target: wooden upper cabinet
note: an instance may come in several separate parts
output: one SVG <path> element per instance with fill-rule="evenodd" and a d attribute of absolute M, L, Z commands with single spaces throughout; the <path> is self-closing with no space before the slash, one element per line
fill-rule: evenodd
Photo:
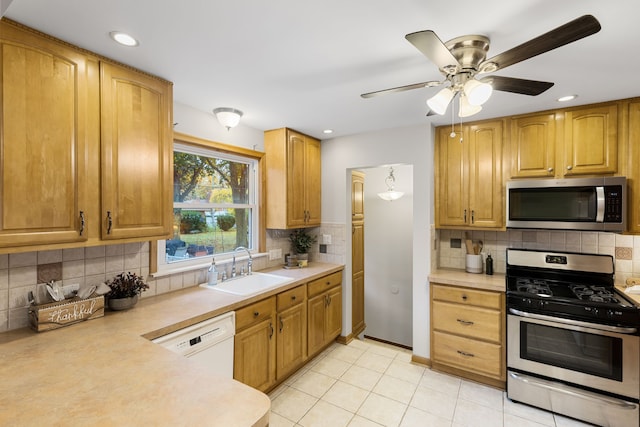
<path fill-rule="evenodd" d="M 266 171 L 266 188 L 267 228 L 282 229 L 319 226 L 321 222 L 321 164 L 320 141 L 287 128 L 265 131 Z"/>
<path fill-rule="evenodd" d="M 618 103 L 612 103 L 603 105 L 569 110 L 565 112 L 564 137 L 564 157 L 563 172 L 564 176 L 577 175 L 602 174 L 615 174 L 618 170 Z"/>
<path fill-rule="evenodd" d="M 631 233 L 640 233 L 640 209 L 637 208 L 640 206 L 640 166 L 640 128 L 640 99 L 632 101 L 628 105 L 628 124 L 627 137 L 629 153 L 628 160 L 628 199 L 627 208 L 628 206 L 628 231 Z"/>
<path fill-rule="evenodd" d="M 516 117 L 511 120 L 510 150 L 511 154 L 511 178 L 554 177 L 556 168 L 556 113 L 546 113 Z"/>
<path fill-rule="evenodd" d="M 98 105 L 88 98 L 93 86 L 97 87 L 97 61 L 93 61 L 84 54 L 70 47 L 2 21 L 0 25 L 0 96 L 2 101 L 0 139 L 0 247 L 79 242 L 87 240 L 86 166 L 88 140 L 94 137 L 99 127 L 97 120 Z"/>
<path fill-rule="evenodd" d="M 352 221 L 360 221 L 364 220 L 364 190 L 365 174 L 361 172 L 355 171 L 351 171 L 351 189 L 352 211 Z"/>
<path fill-rule="evenodd" d="M 502 152 L 503 130 L 503 122 L 499 120 L 463 126 L 462 132 L 458 131 L 454 137 L 450 137 L 450 128 L 442 127 L 437 129 L 436 156 L 436 226 L 447 226 L 499 228 L 504 227 L 503 212 Z"/>
<path fill-rule="evenodd" d="M 170 233 L 172 221 L 172 135 L 171 124 L 172 96 L 170 83 L 121 66 L 103 62 L 101 66 L 101 113 L 102 131 L 101 142 L 102 233 L 102 239 L 115 239 L 148 236 L 165 236 Z"/>

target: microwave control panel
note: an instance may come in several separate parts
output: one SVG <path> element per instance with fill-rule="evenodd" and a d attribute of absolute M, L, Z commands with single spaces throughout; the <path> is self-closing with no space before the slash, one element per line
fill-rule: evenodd
<path fill-rule="evenodd" d="M 622 222 L 623 213 L 622 208 L 623 201 L 622 186 L 618 185 L 604 186 L 605 194 L 605 207 L 604 222 L 617 223 Z"/>

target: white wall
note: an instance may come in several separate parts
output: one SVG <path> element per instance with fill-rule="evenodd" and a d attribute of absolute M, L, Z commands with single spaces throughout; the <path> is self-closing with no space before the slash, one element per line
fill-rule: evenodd
<path fill-rule="evenodd" d="M 429 124 L 393 129 L 372 133 L 354 135 L 322 141 L 322 222 L 346 224 L 346 228 L 350 230 L 350 188 L 347 171 L 351 169 L 360 169 L 390 164 L 400 164 L 413 165 L 413 182 L 414 186 L 413 207 L 413 266 L 412 270 L 413 326 L 413 352 L 415 356 L 429 357 L 429 306 L 428 277 L 430 266 L 430 226 L 432 222 L 433 178 L 433 131 Z M 343 303 L 344 310 L 343 323 L 343 334 L 351 334 L 351 239 L 347 239 Z"/>
<path fill-rule="evenodd" d="M 365 335 L 410 347 L 412 346 L 413 316 L 412 300 L 413 296 L 413 165 L 394 165 L 395 190 L 404 192 L 404 197 L 392 202 L 381 200 L 376 194 L 386 190 L 385 180 L 389 174 L 389 167 L 365 169 L 364 201 L 365 219 L 364 235 L 365 247 L 365 318 L 366 326 Z"/>
<path fill-rule="evenodd" d="M 219 123 L 213 113 L 207 113 L 179 103 L 174 103 L 173 118 L 174 124 L 174 131 L 213 141 L 242 147 L 259 151 L 264 151 L 264 132 L 243 125 L 241 120 L 239 125 L 229 131 Z"/>

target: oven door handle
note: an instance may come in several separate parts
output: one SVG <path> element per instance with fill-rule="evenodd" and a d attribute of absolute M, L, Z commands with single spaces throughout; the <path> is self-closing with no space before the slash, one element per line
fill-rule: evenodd
<path fill-rule="evenodd" d="M 622 409 L 629 410 L 634 410 L 638 407 L 636 404 L 622 400 L 585 391 L 579 391 L 573 388 L 569 389 L 562 386 L 562 384 L 528 376 L 509 371 L 509 376 L 515 380 L 527 383 L 527 384 L 559 393 L 589 400 L 601 404 L 606 404 L 616 406 Z"/>
<path fill-rule="evenodd" d="M 561 318 L 553 316 L 544 315 L 521 311 L 513 308 L 509 308 L 509 313 L 519 316 L 527 318 L 549 321 L 573 326 L 577 326 L 592 329 L 601 330 L 614 333 L 629 334 L 634 334 L 637 332 L 637 328 L 631 327 L 613 326 L 609 325 L 598 324 L 574 320 Z"/>

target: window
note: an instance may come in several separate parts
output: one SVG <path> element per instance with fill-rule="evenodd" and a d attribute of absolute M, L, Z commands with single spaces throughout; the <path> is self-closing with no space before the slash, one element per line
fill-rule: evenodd
<path fill-rule="evenodd" d="M 195 146 L 174 142 L 174 149 L 173 202 L 174 212 L 173 235 L 170 239 L 158 243 L 158 271 L 187 268 L 209 262 L 211 257 L 233 252 L 236 247 L 243 246 L 251 250 L 257 248 L 258 226 L 258 211 L 256 202 L 258 161 L 253 158 L 225 152 L 202 146 Z"/>

